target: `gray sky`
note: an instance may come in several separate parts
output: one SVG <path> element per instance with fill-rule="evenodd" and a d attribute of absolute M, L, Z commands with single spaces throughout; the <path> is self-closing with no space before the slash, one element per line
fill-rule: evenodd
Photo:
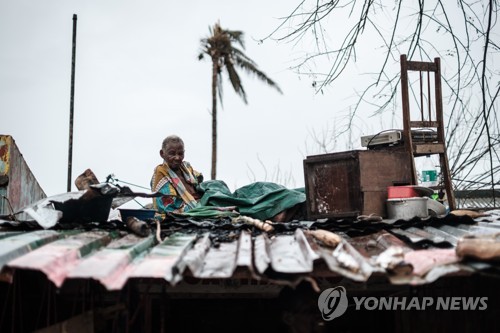
<path fill-rule="evenodd" d="M 294 59 L 303 54 L 299 47 L 268 41 L 260 45 L 257 40 L 269 34 L 279 23 L 278 18 L 287 15 L 294 3 L 289 1 L 91 1 L 12 1 L 0 0 L 0 108 L 1 116 L 0 133 L 12 135 L 32 171 L 48 195 L 66 192 L 68 148 L 71 60 L 72 16 L 78 14 L 73 162 L 73 178 L 90 167 L 102 181 L 111 172 L 119 179 L 148 187 L 153 168 L 162 161 L 158 153 L 163 137 L 176 132 L 186 142 L 186 159 L 208 179 L 210 175 L 211 139 L 210 61 L 197 61 L 200 38 L 208 35 L 208 27 L 218 20 L 224 28 L 245 31 L 246 53 L 284 90 L 282 95 L 242 72 L 249 102 L 246 106 L 226 82 L 224 93 L 224 109 L 219 109 L 218 176 L 234 189 L 255 180 L 273 180 L 273 174 L 279 169 L 282 175 L 290 174 L 294 179 L 287 186 L 303 186 L 302 160 L 309 152 L 311 131 L 319 131 L 333 118 L 342 97 L 334 94 L 316 95 L 308 78 L 300 78 L 288 69 Z"/>
<path fill-rule="evenodd" d="M 87 168 L 91 168 L 102 182 L 112 172 L 117 179 L 148 187 L 153 168 L 161 162 L 159 151 L 162 139 L 169 134 L 179 134 L 186 143 L 186 159 L 209 180 L 211 157 L 211 62 L 197 60 L 201 38 L 209 34 L 208 28 L 219 19 L 223 28 L 243 31 L 246 36 L 246 53 L 284 90 L 282 95 L 242 72 L 242 78 L 249 104 L 245 105 L 226 80 L 224 87 L 224 109 L 219 108 L 218 178 L 225 181 L 232 190 L 256 180 L 277 181 L 291 177 L 284 185 L 291 187 L 303 186 L 303 159 L 308 155 L 320 152 L 312 137 L 332 129 L 346 116 L 355 91 L 363 88 L 369 78 L 358 73 L 374 71 L 370 62 L 356 63 L 342 80 L 326 89 L 324 94 L 316 94 L 311 86 L 312 78 L 300 77 L 288 68 L 314 48 L 313 44 L 300 43 L 296 45 L 268 40 L 262 44 L 257 41 L 268 35 L 280 24 L 279 18 L 288 15 L 298 3 L 288 0 L 266 1 L 200 1 L 62 0 L 56 1 L 0 0 L 0 133 L 12 135 L 33 173 L 48 195 L 66 192 L 67 175 L 71 60 L 72 16 L 78 14 L 73 162 L 73 179 Z M 355 120 L 358 132 L 349 148 L 359 148 L 359 135 L 374 134 L 382 129 L 395 128 L 394 119 L 368 118 L 361 115 Z M 367 37 L 358 52 L 372 52 L 377 47 Z M 329 20 L 329 24 L 334 36 L 344 27 L 341 22 Z M 347 150 L 347 138 L 337 144 L 337 150 Z M 389 64 L 395 73 L 399 72 L 399 61 Z"/>

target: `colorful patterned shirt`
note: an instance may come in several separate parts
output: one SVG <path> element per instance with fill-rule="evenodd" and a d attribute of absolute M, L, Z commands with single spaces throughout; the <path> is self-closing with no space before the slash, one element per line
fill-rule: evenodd
<path fill-rule="evenodd" d="M 197 201 L 184 185 L 179 175 L 164 162 L 163 164 L 159 165 L 155 168 L 153 176 L 151 180 L 151 188 L 153 192 L 158 192 L 164 195 L 160 197 L 153 198 L 153 207 L 159 214 L 158 218 L 165 218 L 165 212 L 178 212 L 180 213 L 188 211 L 197 205 Z M 193 169 L 189 163 L 184 161 L 182 163 L 178 172 L 182 172 L 185 181 L 195 188 L 203 180 L 203 176 L 198 172 Z"/>

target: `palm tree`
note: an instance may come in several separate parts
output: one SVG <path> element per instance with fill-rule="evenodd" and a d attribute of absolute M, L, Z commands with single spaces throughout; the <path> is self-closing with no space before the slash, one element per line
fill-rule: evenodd
<path fill-rule="evenodd" d="M 239 44 L 244 50 L 243 32 L 222 29 L 219 23 L 215 23 L 213 27 L 209 27 L 210 35 L 208 37 L 201 39 L 201 44 L 202 50 L 198 57 L 201 61 L 206 53 L 212 60 L 212 162 L 211 179 L 216 179 L 217 149 L 217 93 L 222 105 L 222 75 L 224 68 L 227 73 L 230 81 L 235 91 L 243 100 L 247 104 L 246 94 L 239 75 L 235 68 L 242 69 L 255 76 L 277 90 L 281 93 L 281 90 L 275 82 L 266 76 L 267 75 L 258 69 L 256 63 L 252 60 L 233 44 Z"/>

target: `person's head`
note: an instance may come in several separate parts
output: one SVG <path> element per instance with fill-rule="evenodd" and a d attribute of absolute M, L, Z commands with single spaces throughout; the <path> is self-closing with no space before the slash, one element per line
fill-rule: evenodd
<path fill-rule="evenodd" d="M 160 155 L 168 165 L 171 169 L 175 170 L 179 169 L 180 166 L 183 161 L 184 157 L 184 144 L 183 140 L 179 137 L 175 135 L 170 135 L 163 140 L 162 147 L 160 151 Z"/>

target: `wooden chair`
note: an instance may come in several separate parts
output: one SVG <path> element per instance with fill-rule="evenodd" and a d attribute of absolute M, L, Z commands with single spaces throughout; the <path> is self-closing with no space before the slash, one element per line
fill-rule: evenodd
<path fill-rule="evenodd" d="M 446 193 L 448 203 L 450 210 L 455 210 L 455 202 L 446 150 L 444 130 L 442 97 L 440 63 L 440 58 L 435 58 L 433 62 L 408 61 L 405 54 L 400 56 L 401 74 L 402 99 L 403 115 L 403 136 L 405 147 L 411 154 L 412 158 L 413 184 L 418 184 L 417 174 L 415 166 L 415 161 L 414 157 L 439 154 L 440 167 L 441 169 L 441 178 L 438 189 L 444 189 Z M 419 72 L 419 95 L 415 95 L 415 102 L 419 111 L 419 119 L 412 120 L 410 110 L 409 86 L 410 84 L 408 77 L 409 71 L 414 71 Z M 434 86 L 434 96 L 431 96 L 432 88 L 431 88 L 432 83 Z M 434 99 L 434 111 L 432 108 L 432 99 Z"/>

